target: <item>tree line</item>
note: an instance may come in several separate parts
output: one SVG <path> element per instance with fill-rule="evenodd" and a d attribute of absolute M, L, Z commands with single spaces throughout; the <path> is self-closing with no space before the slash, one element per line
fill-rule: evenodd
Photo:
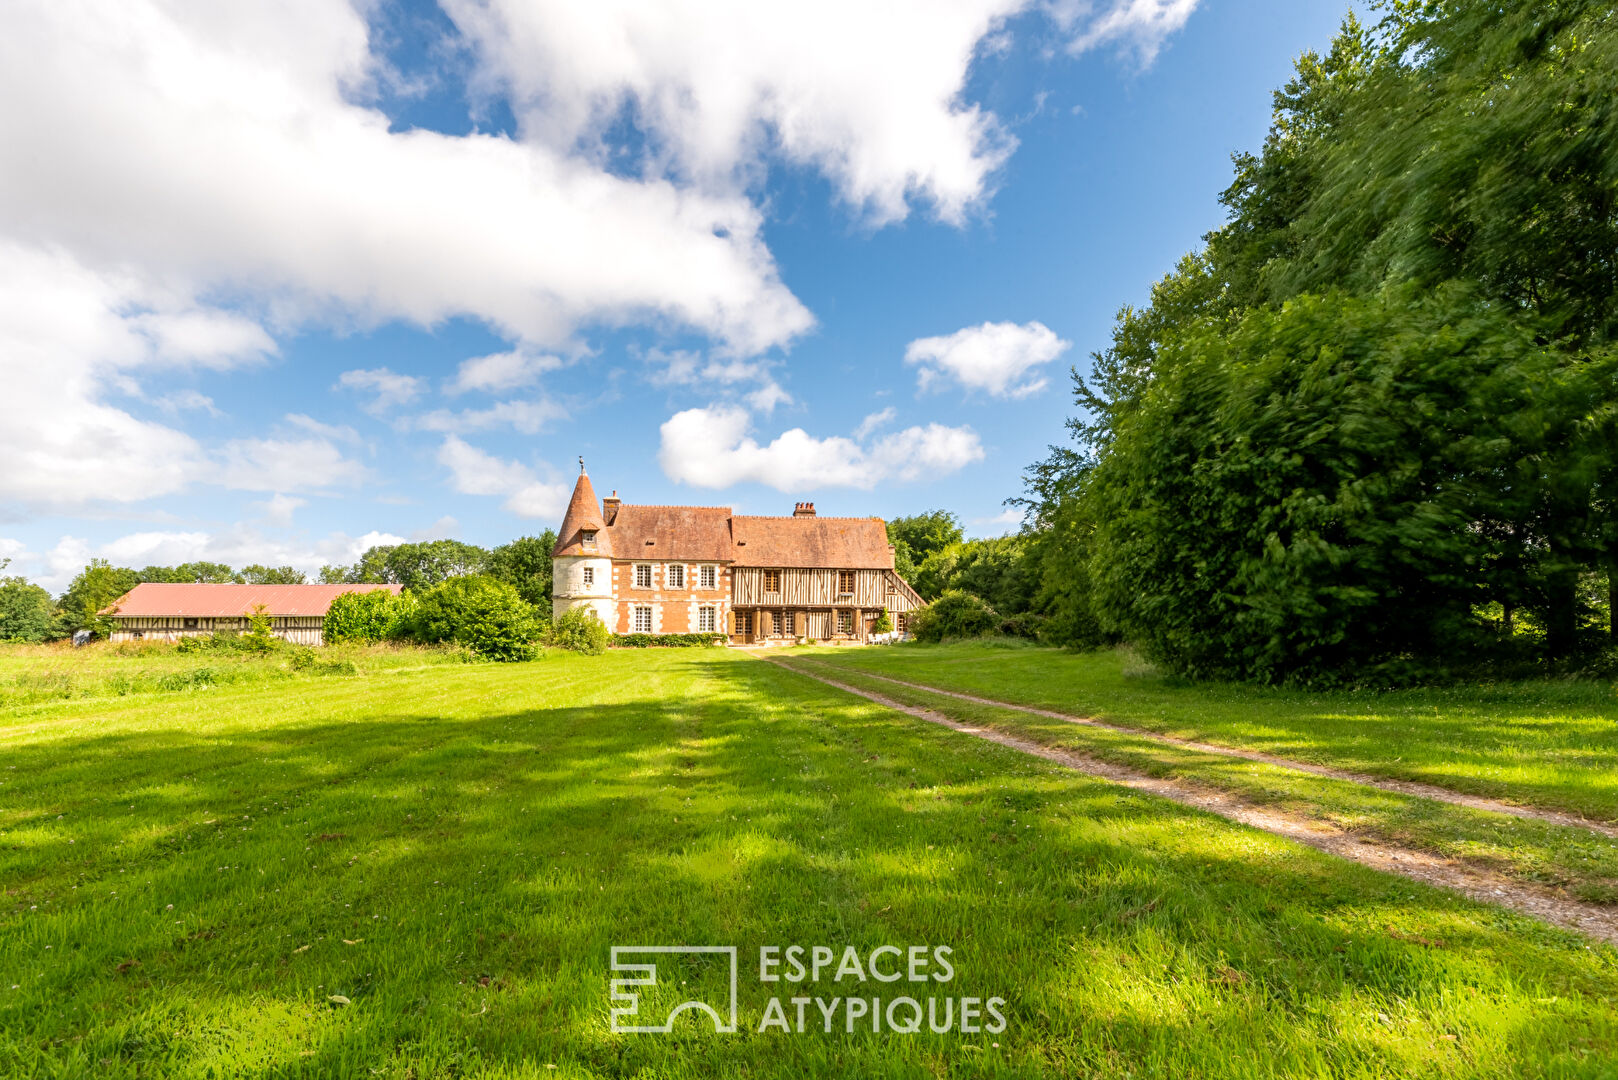
<path fill-rule="evenodd" d="M 954 539 L 913 562 L 915 578 L 934 597 L 954 588 L 1012 613 L 1025 604 L 1049 639 L 1078 645 L 1128 639 L 1176 673 L 1271 682 L 1396 681 L 1470 671 L 1572 670 L 1611 650 L 1618 627 L 1618 346 L 1618 111 L 1613 108 L 1618 35 L 1610 4 L 1581 0 L 1502 5 L 1470 0 L 1385 0 L 1369 27 L 1350 15 L 1325 54 L 1306 53 L 1274 100 L 1272 128 L 1258 153 L 1236 155 L 1233 181 L 1221 196 L 1228 220 L 1155 286 L 1145 307 L 1124 307 L 1090 374 L 1073 373 L 1076 413 L 1064 441 L 1025 475 L 1023 534 L 976 550 Z"/>
<path fill-rule="evenodd" d="M 23 577 L 0 575 L 0 641 L 42 642 L 67 637 L 82 629 L 105 630 L 98 613 L 142 582 L 185 583 L 304 584 L 307 576 L 291 566 L 271 567 L 255 564 L 236 570 L 223 563 L 200 561 L 171 566 L 148 566 L 141 569 L 114 566 L 106 559 L 92 559 L 58 597 Z M 418 594 L 455 577 L 488 577 L 511 587 L 532 610 L 534 620 L 548 621 L 551 595 L 551 552 L 557 536 L 548 529 L 538 536 L 525 536 L 491 549 L 452 540 L 423 541 L 371 547 L 351 566 L 324 566 L 317 576 L 320 583 L 397 583 Z M 0 572 L 6 569 L 10 560 L 0 561 Z"/>

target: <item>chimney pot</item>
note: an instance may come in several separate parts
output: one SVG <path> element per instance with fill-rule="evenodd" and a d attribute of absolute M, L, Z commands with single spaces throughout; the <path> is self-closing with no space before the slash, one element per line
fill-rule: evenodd
<path fill-rule="evenodd" d="M 794 517 L 812 517 L 816 516 L 815 506 L 813 502 L 799 502 L 795 504 Z"/>

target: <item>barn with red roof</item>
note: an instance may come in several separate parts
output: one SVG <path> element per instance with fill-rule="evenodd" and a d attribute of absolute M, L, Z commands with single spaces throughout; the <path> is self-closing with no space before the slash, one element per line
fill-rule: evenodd
<path fill-rule="evenodd" d="M 297 644 L 322 645 L 325 616 L 335 598 L 345 593 L 384 590 L 397 594 L 403 586 L 387 584 L 281 584 L 141 583 L 101 612 L 113 622 L 110 641 L 153 640 L 174 641 L 184 637 L 203 636 L 218 632 L 237 633 L 248 630 L 250 618 L 260 610 L 269 617 L 272 634 Z"/>

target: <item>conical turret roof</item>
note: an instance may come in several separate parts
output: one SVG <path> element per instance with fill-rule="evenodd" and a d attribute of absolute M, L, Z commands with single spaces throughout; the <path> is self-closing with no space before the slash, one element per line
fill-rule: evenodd
<path fill-rule="evenodd" d="M 581 471 L 567 508 L 552 556 L 591 555 L 608 557 L 612 554 L 599 501 L 587 474 Z M 586 531 L 594 531 L 595 543 L 587 548 L 583 546 L 582 535 Z"/>

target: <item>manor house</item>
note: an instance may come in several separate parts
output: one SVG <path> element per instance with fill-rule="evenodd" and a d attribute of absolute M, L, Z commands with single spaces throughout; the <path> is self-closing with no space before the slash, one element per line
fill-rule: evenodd
<path fill-rule="evenodd" d="M 896 573 L 883 519 L 818 517 L 813 503 L 798 503 L 791 517 L 735 515 L 730 508 L 623 504 L 616 494 L 601 502 L 582 468 L 554 547 L 553 613 L 557 616 L 572 608 L 591 607 L 612 632 L 661 634 L 707 632 L 726 634 L 733 644 L 772 644 L 806 640 L 864 642 L 884 610 L 896 629 L 923 603 L 914 589 Z"/>

